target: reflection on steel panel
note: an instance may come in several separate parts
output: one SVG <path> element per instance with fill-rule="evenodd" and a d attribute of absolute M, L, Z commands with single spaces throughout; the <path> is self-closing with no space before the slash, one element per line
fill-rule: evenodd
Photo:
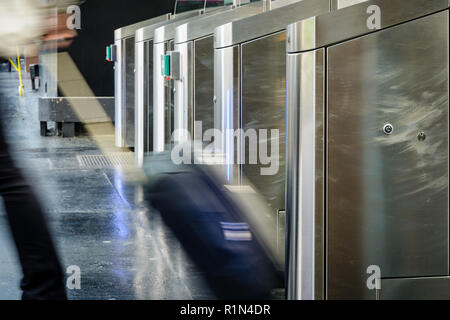
<path fill-rule="evenodd" d="M 152 57 L 153 51 L 153 41 L 144 42 L 144 61 L 143 68 L 147 67 L 147 70 L 143 70 L 144 76 L 144 111 L 143 116 L 144 122 L 143 127 L 144 133 L 143 137 L 144 141 L 144 153 L 153 151 L 153 84 L 153 61 Z"/>
<path fill-rule="evenodd" d="M 135 130 L 134 123 L 135 116 L 134 113 L 134 99 L 135 91 L 134 87 L 135 81 L 134 73 L 135 69 L 135 31 L 143 27 L 154 24 L 162 23 L 170 19 L 170 14 L 166 14 L 161 16 L 147 20 L 115 30 L 114 33 L 117 57 L 115 64 L 115 95 L 116 99 L 115 130 L 115 142 L 117 147 L 134 147 Z"/>
<path fill-rule="evenodd" d="M 227 130 L 240 129 L 240 110 L 239 106 L 240 86 L 239 60 L 240 56 L 240 46 L 227 47 L 229 48 L 217 49 L 214 52 L 214 87 L 215 95 L 214 116 L 214 128 L 221 130 L 221 139 L 220 144 L 222 151 L 226 156 L 225 159 L 228 165 L 225 168 L 224 176 L 230 184 L 240 184 L 240 166 L 229 163 L 238 163 L 237 159 L 239 146 L 239 140 L 232 138 L 226 138 Z M 234 153 L 234 159 L 230 156 Z"/>
<path fill-rule="evenodd" d="M 366 287 L 367 269 L 371 264 L 381 267 L 381 276 L 389 278 L 403 277 L 443 276 L 449 274 L 448 215 L 448 63 L 448 12 L 446 11 L 331 47 L 328 52 L 328 299 L 372 299 L 375 295 Z"/>
<path fill-rule="evenodd" d="M 166 78 L 162 74 L 162 68 L 161 57 L 174 49 L 174 40 L 163 42 L 155 43 L 153 47 L 153 78 L 153 116 L 153 128 L 154 152 L 161 152 L 170 148 L 172 137 L 172 129 L 174 126 L 174 80 Z"/>
<path fill-rule="evenodd" d="M 134 147 L 134 116 L 135 73 L 135 37 L 131 37 L 123 40 L 116 40 L 117 52 L 117 60 L 115 64 L 115 93 L 116 97 L 115 118 L 115 142 L 117 147 Z"/>
<path fill-rule="evenodd" d="M 194 65 L 193 58 L 193 42 L 187 42 L 175 45 L 175 51 L 178 52 L 181 58 L 180 68 L 181 74 L 181 79 L 177 79 L 174 84 L 174 90 L 176 90 L 174 98 L 174 126 L 172 130 L 188 130 L 192 138 L 193 132 L 193 85 L 194 81 L 193 74 Z M 184 139 L 188 137 L 184 136 L 173 137 L 177 142 L 182 138 Z"/>
<path fill-rule="evenodd" d="M 228 23 L 221 26 L 215 29 L 215 48 L 217 49 L 244 43 L 255 39 L 259 39 L 268 35 L 285 30 L 287 25 L 294 22 L 326 13 L 330 11 L 330 0 L 303 0 L 293 2 L 288 5 L 275 8 L 270 11 Z"/>
<path fill-rule="evenodd" d="M 214 79 L 214 60 L 213 35 L 199 40 L 195 41 L 195 56 L 194 69 L 195 67 L 194 76 L 194 103 L 195 107 L 194 114 L 194 121 L 202 121 L 202 131 L 204 132 L 198 133 L 202 135 L 206 130 L 214 128 L 214 82 L 210 80 Z M 194 138 L 199 140 L 202 138 L 197 136 Z"/>
<path fill-rule="evenodd" d="M 325 128 L 324 124 L 325 100 L 325 49 L 317 50 L 287 56 L 287 91 L 286 136 L 288 143 L 286 147 L 287 166 L 286 171 L 286 201 L 287 237 L 287 293 L 288 299 L 302 300 L 325 299 L 325 256 L 324 185 L 324 136 Z"/>
<path fill-rule="evenodd" d="M 164 79 L 165 95 L 164 103 L 165 121 L 165 139 L 166 149 L 171 144 L 172 138 L 172 134 L 174 126 L 174 81 L 173 79 L 167 80 L 169 79 Z M 166 48 L 165 53 L 169 51 L 174 51 L 174 41 L 172 40 L 165 43 Z M 159 75 L 160 77 L 163 75 Z"/>
<path fill-rule="evenodd" d="M 377 294 L 377 299 L 382 300 L 450 300 L 450 277 L 432 277 L 428 278 L 415 278 L 393 279 L 381 279 L 381 287 Z"/>
<path fill-rule="evenodd" d="M 114 68 L 115 86 L 115 143 L 116 147 L 123 147 L 122 119 L 122 107 L 123 103 L 122 84 L 123 80 L 122 75 L 122 70 L 124 70 L 123 63 L 123 55 L 124 57 L 123 49 L 122 40 L 116 40 L 115 44 L 117 48 L 117 55 Z"/>
<path fill-rule="evenodd" d="M 385 29 L 404 22 L 420 18 L 449 8 L 449 1 L 447 0 L 378 0 L 370 0 L 332 12 L 328 14 L 317 15 L 312 18 L 305 20 L 300 19 L 295 23 L 287 26 L 288 38 L 287 51 L 293 53 L 316 49 L 345 41 L 368 34 L 375 32 L 380 30 L 368 25 L 373 17 L 370 6 L 377 5 L 380 9 L 380 29 Z"/>
<path fill-rule="evenodd" d="M 153 60 L 152 56 L 153 52 L 153 40 L 136 43 L 136 61 L 137 67 L 135 81 L 135 154 L 135 160 L 138 165 L 142 165 L 145 153 L 153 151 L 153 67 Z"/>
<path fill-rule="evenodd" d="M 134 108 L 135 100 L 134 101 L 135 88 L 135 37 L 130 37 L 125 40 L 125 57 L 126 61 L 125 70 L 125 85 L 126 91 L 125 102 L 125 112 L 123 120 L 124 130 L 125 136 L 124 138 L 125 142 L 125 146 L 134 147 L 134 137 L 135 139 L 134 130 Z"/>
<path fill-rule="evenodd" d="M 244 131 L 251 130 L 256 130 L 259 142 L 261 137 L 259 130 L 268 130 L 267 154 L 277 158 L 279 169 L 275 175 L 261 175 L 261 168 L 266 168 L 270 165 L 262 164 L 260 158 L 257 164 L 250 164 L 249 153 L 259 153 L 262 144 L 251 145 L 248 139 L 242 141 L 245 154 L 243 172 L 247 177 L 264 196 L 273 210 L 275 215 L 277 211 L 285 209 L 285 167 L 284 163 L 285 141 L 286 63 L 285 43 L 286 39 L 286 33 L 282 32 L 277 34 L 244 44 L 242 48 L 242 127 Z M 271 150 L 271 130 L 279 130 L 279 138 L 276 142 L 279 146 L 279 154 L 271 154 L 276 151 Z"/>
<path fill-rule="evenodd" d="M 153 51 L 153 41 L 150 41 L 147 46 L 145 56 L 147 60 L 148 65 L 147 76 L 147 80 L 145 88 L 147 89 L 147 94 L 145 107 L 146 109 L 146 113 L 145 117 L 146 125 L 144 125 L 144 131 L 146 146 L 145 152 L 149 152 L 153 151 L 153 84 L 153 75 L 154 77 L 153 68 L 153 61 L 152 57 Z"/>
<path fill-rule="evenodd" d="M 144 102 L 147 97 L 147 90 L 145 88 L 145 84 L 148 76 L 142 67 L 148 60 L 145 54 L 148 53 L 148 44 L 144 42 L 135 43 L 135 59 L 136 63 L 135 86 L 135 148 L 134 153 L 136 162 L 140 167 L 143 162 L 143 158 L 147 143 L 146 142 L 146 137 L 144 133 L 144 124 L 146 123 Z"/>

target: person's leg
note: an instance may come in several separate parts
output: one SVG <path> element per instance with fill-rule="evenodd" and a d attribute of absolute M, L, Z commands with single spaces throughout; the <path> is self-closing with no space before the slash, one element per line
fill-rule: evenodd
<path fill-rule="evenodd" d="M 22 298 L 35 300 L 50 299 L 66 299 L 64 283 L 64 278 L 54 245 L 49 232 L 42 209 L 32 189 L 27 183 L 21 173 L 15 166 L 9 152 L 0 120 L 0 193 L 3 198 L 8 219 L 23 271 L 23 278 L 21 282 L 21 288 L 23 292 Z"/>

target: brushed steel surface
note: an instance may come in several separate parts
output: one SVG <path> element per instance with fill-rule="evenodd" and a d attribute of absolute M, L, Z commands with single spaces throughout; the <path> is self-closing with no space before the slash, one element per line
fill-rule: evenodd
<path fill-rule="evenodd" d="M 364 2 L 370 0 L 331 0 L 331 6 L 332 10 L 339 10 L 350 6 Z"/>
<path fill-rule="evenodd" d="M 214 128 L 214 58 L 213 37 L 212 35 L 194 42 L 195 50 L 195 55 L 194 76 L 195 80 L 194 85 L 193 99 L 194 107 L 194 121 L 202 121 L 202 132 L 194 134 L 194 139 L 200 140 L 206 130 Z M 197 136 L 199 134 L 202 136 Z"/>
<path fill-rule="evenodd" d="M 130 37 L 125 39 L 116 41 L 117 51 L 117 60 L 115 63 L 115 95 L 116 99 L 115 106 L 115 142 L 117 147 L 132 147 L 134 144 L 134 70 L 135 66 L 134 37 Z"/>
<path fill-rule="evenodd" d="M 175 85 L 174 80 L 165 80 L 161 73 L 161 56 L 167 53 L 167 51 L 174 50 L 174 45 L 175 29 L 182 24 L 190 21 L 194 21 L 199 17 L 191 17 L 185 20 L 181 20 L 158 28 L 154 31 L 154 51 L 153 55 L 154 63 L 154 115 L 154 152 L 162 152 L 170 146 L 174 125 L 174 115 Z M 220 7 L 205 11 L 201 11 L 201 15 L 213 15 L 228 9 L 224 7 Z"/>
<path fill-rule="evenodd" d="M 174 130 L 188 130 L 192 138 L 193 128 L 192 126 L 193 122 L 192 118 L 193 108 L 193 87 L 194 79 L 193 75 L 194 63 L 193 58 L 194 54 L 192 41 L 175 45 L 175 51 L 180 52 L 181 62 L 181 79 L 174 81 L 175 90 L 174 101 Z M 185 132 L 180 132 L 180 135 L 175 136 L 175 142 L 180 142 L 188 140 L 188 136 L 184 135 Z"/>
<path fill-rule="evenodd" d="M 190 16 L 189 18 L 172 21 L 172 23 L 167 24 L 158 28 L 154 30 L 154 43 L 159 43 L 174 40 L 176 33 L 176 28 L 181 25 L 187 23 L 191 21 L 196 21 L 200 17 L 217 15 L 217 14 L 230 9 L 227 7 L 218 7 L 208 10 L 209 11 L 200 10 L 198 15 Z"/>
<path fill-rule="evenodd" d="M 156 84 L 152 83 L 155 76 L 153 63 L 155 58 L 153 55 L 153 44 L 154 30 L 160 27 L 171 23 L 178 22 L 200 15 L 200 11 L 197 10 L 178 14 L 172 17 L 170 21 L 166 21 L 137 30 L 136 35 L 136 46 L 144 46 L 146 51 L 140 60 L 136 61 L 137 74 L 141 76 L 140 80 L 136 79 L 137 87 L 135 88 L 137 95 L 135 98 L 135 121 L 140 124 L 139 129 L 135 134 L 135 140 L 138 144 L 135 148 L 136 156 L 135 156 L 137 164 L 141 163 L 146 152 L 154 151 L 153 149 L 154 139 L 153 128 L 154 121 L 153 116 L 154 96 L 153 98 L 154 87 L 158 86 L 160 90 L 164 90 L 164 82 L 159 73 L 155 78 L 161 81 Z M 161 67 L 160 60 L 160 55 L 165 54 L 166 50 L 159 51 L 158 66 Z M 156 130 L 161 130 L 161 128 L 156 128 Z M 144 119 L 139 117 L 144 116 Z"/>
<path fill-rule="evenodd" d="M 124 109 L 122 115 L 122 123 L 124 138 L 124 146 L 130 147 L 134 147 L 134 140 L 135 136 L 134 131 L 134 124 L 135 88 L 135 37 L 129 37 L 124 40 L 124 56 L 125 60 L 124 79 L 124 87 L 125 91 L 123 93 L 125 96 L 123 100 L 126 104 L 121 106 Z"/>
<path fill-rule="evenodd" d="M 381 12 L 380 27 L 382 29 L 425 16 L 449 8 L 449 0 L 410 0 L 406 1 L 402 0 L 371 0 L 358 4 L 349 7 L 313 18 L 307 23 L 302 21 L 305 17 L 297 19 L 298 22 L 291 24 L 287 27 L 288 33 L 288 41 L 287 48 L 288 52 L 298 52 L 310 50 L 330 45 L 374 32 L 378 30 L 368 28 L 368 20 L 374 13 L 368 13 L 368 7 L 375 5 L 379 7 Z"/>
<path fill-rule="evenodd" d="M 325 295 L 324 289 L 325 283 L 324 272 L 325 266 L 324 251 L 325 235 L 324 212 L 324 137 L 325 77 L 325 52 L 323 49 L 287 56 L 287 102 L 286 155 L 287 159 L 286 168 L 286 208 L 287 230 L 287 295 L 290 300 L 300 299 L 304 300 L 323 299 Z"/>
<path fill-rule="evenodd" d="M 270 4 L 270 10 L 276 9 L 289 5 L 303 0 L 272 0 Z M 266 6 L 269 7 L 269 4 Z"/>
<path fill-rule="evenodd" d="M 241 149 L 245 158 L 242 168 L 242 173 L 264 197 L 269 205 L 274 216 L 285 209 L 285 131 L 286 111 L 285 107 L 286 99 L 286 54 L 285 50 L 286 35 L 284 31 L 241 45 L 242 76 L 241 90 L 241 126 L 244 131 L 255 130 L 260 145 L 250 145 L 248 140 L 241 139 Z M 256 164 L 250 164 L 249 152 L 257 153 L 261 147 L 262 137 L 259 130 L 268 130 L 267 142 L 269 153 L 272 157 L 276 157 L 279 164 L 278 172 L 274 175 L 261 175 L 261 169 L 269 166 L 262 165 L 260 161 Z M 278 235 L 279 239 L 286 238 L 280 234 L 285 234 L 286 230 L 285 225 L 278 223 L 272 226 L 272 232 Z M 270 136 L 273 129 L 279 130 L 278 153 L 270 147 L 274 138 Z M 285 261 L 285 242 L 278 242 L 280 260 Z"/>
<path fill-rule="evenodd" d="M 264 11 L 267 11 L 275 9 L 298 2 L 303 0 L 254 0 L 257 1 L 262 1 L 263 3 Z"/>
<path fill-rule="evenodd" d="M 449 43 L 448 10 L 328 48 L 328 250 L 328 299 L 372 299 L 374 293 L 366 287 L 367 269 L 370 265 L 380 266 L 382 278 L 441 276 L 449 274 L 448 189 L 448 102 Z M 394 132 L 386 136 L 382 127 L 387 123 L 393 124 Z M 425 132 L 427 138 L 421 142 L 417 137 L 420 132 Z"/>
<path fill-rule="evenodd" d="M 242 69 L 242 95 L 241 102 L 242 108 L 241 112 L 242 116 L 241 126 L 244 131 L 251 130 L 257 130 L 258 142 L 260 138 L 259 129 L 268 130 L 268 145 L 270 150 L 271 143 L 270 130 L 279 129 L 279 154 L 277 155 L 279 163 L 279 170 L 276 175 L 261 175 L 261 168 L 268 166 L 259 164 L 250 164 L 248 152 L 258 146 L 250 146 L 247 140 L 245 147 L 245 161 L 242 169 L 244 174 L 264 196 L 273 210 L 273 214 L 285 209 L 285 155 L 285 131 L 286 111 L 285 107 L 286 99 L 286 54 L 285 49 L 286 33 L 282 32 L 244 44 L 241 49 Z"/>
<path fill-rule="evenodd" d="M 161 74 L 161 56 L 165 54 L 167 50 L 167 43 L 161 43 L 155 44 L 154 42 L 153 47 L 153 116 L 153 152 L 163 152 L 165 149 L 165 114 L 164 110 L 165 102 L 165 85 L 163 76 Z"/>
<path fill-rule="evenodd" d="M 173 40 L 160 43 L 154 43 L 153 48 L 153 142 L 153 152 L 161 152 L 167 150 L 171 142 L 174 123 L 174 81 L 166 79 L 162 74 L 161 56 L 174 49 L 174 42 Z"/>
<path fill-rule="evenodd" d="M 225 22 L 232 21 L 262 12 L 263 9 L 262 2 L 256 2 L 244 6 L 227 10 L 211 16 L 206 16 L 182 25 L 176 28 L 175 46 L 175 50 L 181 52 L 182 75 L 180 80 L 175 80 L 175 129 L 184 129 L 189 130 L 192 139 L 194 136 L 194 119 L 203 122 L 203 129 L 201 135 L 206 130 L 214 127 L 213 122 L 214 115 L 213 102 L 214 61 L 213 34 L 215 28 Z M 197 101 L 201 102 L 199 106 L 195 105 Z M 192 46 L 196 48 L 192 52 Z"/>
<path fill-rule="evenodd" d="M 214 90 L 215 94 L 214 113 L 214 128 L 221 130 L 221 141 L 219 142 L 220 148 L 219 153 L 222 153 L 227 164 L 224 168 L 224 176 L 230 184 L 240 184 L 240 167 L 238 164 L 238 151 L 240 148 L 240 143 L 239 139 L 227 138 L 227 130 L 234 130 L 240 128 L 240 106 L 239 102 L 240 90 L 240 70 L 239 66 L 240 60 L 240 46 L 236 46 L 220 49 L 214 51 Z"/>
<path fill-rule="evenodd" d="M 142 42 L 136 43 L 136 73 L 135 82 L 135 122 L 136 126 L 135 131 L 135 158 L 137 165 L 142 166 L 145 154 L 153 150 L 153 80 L 153 61 L 152 57 L 153 49 L 153 42 L 151 41 Z"/>
<path fill-rule="evenodd" d="M 114 35 L 115 40 L 121 40 L 130 37 L 134 37 L 137 30 L 146 26 L 156 24 L 165 21 L 169 20 L 171 18 L 171 14 L 167 12 L 167 14 L 136 23 L 131 25 L 120 28 L 115 30 Z"/>
<path fill-rule="evenodd" d="M 233 7 L 227 8 L 227 10 L 211 16 L 199 17 L 196 21 L 192 21 L 181 25 L 176 28 L 175 43 L 177 44 L 198 39 L 204 37 L 209 36 L 214 33 L 215 28 L 223 24 L 234 20 L 239 19 L 263 12 L 262 0 L 257 2 L 251 3 L 237 8 Z"/>
<path fill-rule="evenodd" d="M 123 51 L 122 40 L 115 40 L 117 58 L 114 64 L 115 89 L 115 116 L 114 114 L 115 122 L 115 143 L 116 147 L 123 147 L 122 121 L 122 108 L 123 102 L 122 85 L 123 81 L 122 76 L 122 71 L 124 68 Z"/>
<path fill-rule="evenodd" d="M 175 16 L 171 16 L 170 20 L 161 22 L 156 24 L 146 26 L 137 30 L 135 36 L 137 42 L 153 40 L 154 36 L 154 31 L 159 28 L 169 24 L 182 21 L 193 17 L 197 17 L 202 14 L 202 10 L 196 10 L 180 13 Z"/>
<path fill-rule="evenodd" d="M 330 8 L 330 4 L 329 0 L 303 0 L 271 10 L 267 12 L 225 24 L 215 29 L 215 39 L 214 48 L 221 48 L 231 46 L 245 42 L 271 34 L 285 30 L 287 25 L 303 19 L 329 12 Z"/>
<path fill-rule="evenodd" d="M 135 141 L 135 125 L 134 121 L 135 117 L 135 43 L 135 31 L 147 25 L 166 23 L 171 17 L 170 13 L 162 16 L 144 21 L 119 29 L 115 30 L 115 43 L 117 47 L 117 60 L 115 63 L 115 94 L 116 98 L 115 117 L 115 143 L 117 147 L 134 147 Z"/>
<path fill-rule="evenodd" d="M 278 259 L 283 263 L 284 269 L 286 266 L 286 235 L 287 231 L 286 212 L 285 210 L 278 212 L 277 221 L 277 247 Z"/>
<path fill-rule="evenodd" d="M 231 128 L 236 129 L 266 129 L 279 128 L 281 136 L 280 141 L 280 170 L 276 176 L 261 176 L 260 170 L 262 166 L 245 165 L 232 167 L 235 171 L 239 169 L 238 175 L 247 174 L 258 190 L 263 193 L 272 206 L 274 214 L 285 208 L 284 194 L 285 182 L 284 159 L 285 103 L 286 95 L 284 84 L 286 75 L 285 48 L 285 28 L 289 21 L 296 21 L 299 16 L 308 17 L 330 11 L 330 1 L 314 1 L 304 0 L 269 12 L 238 20 L 215 29 L 215 85 L 216 89 L 215 126 L 224 132 L 223 128 L 230 128 L 230 123 L 225 120 L 242 116 Z M 305 266 L 303 278 L 304 282 L 303 286 L 311 291 L 302 295 L 312 299 L 316 296 L 323 297 L 323 291 L 314 287 L 315 280 L 323 282 L 323 265 L 320 265 L 322 258 L 315 270 Z M 249 163 L 242 157 L 249 151 L 248 146 L 243 146 L 244 136 L 232 141 L 222 140 L 226 157 L 230 159 L 230 150 L 234 150 L 241 163 Z M 238 83 L 242 88 L 242 93 L 238 93 L 241 88 L 233 84 L 237 72 L 241 78 Z M 274 234 L 283 230 L 274 223 L 273 230 Z M 237 56 L 232 56 L 230 49 L 241 51 Z M 224 99 L 231 92 L 238 95 Z M 315 236 L 317 234 L 314 229 L 309 235 Z M 311 274 L 311 286 L 307 279 Z M 231 173 L 227 171 L 227 176 L 230 180 Z M 309 245 L 314 246 L 316 242 L 312 241 Z M 234 180 L 238 184 L 241 178 Z M 305 251 L 310 248 L 305 244 Z M 319 253 L 323 255 L 323 249 Z"/>
<path fill-rule="evenodd" d="M 175 95 L 174 86 L 174 80 L 170 79 L 171 80 L 164 79 L 164 103 L 165 125 L 165 139 L 166 151 L 168 147 L 172 142 L 172 134 L 174 126 L 174 93 Z M 166 52 L 174 50 L 174 42 L 175 41 L 171 40 L 166 43 Z M 159 76 L 162 77 L 161 73 Z"/>
<path fill-rule="evenodd" d="M 145 64 L 145 43 L 141 42 L 139 43 L 135 43 L 135 59 L 136 63 L 135 84 L 135 148 L 134 152 L 135 160 L 138 166 L 142 166 L 143 162 L 144 153 L 145 145 L 144 141 L 145 137 L 144 132 L 144 101 L 146 98 L 146 93 L 144 90 L 141 94 L 141 90 L 146 86 L 144 85 L 145 79 L 145 73 L 143 67 Z"/>
<path fill-rule="evenodd" d="M 415 278 L 393 279 L 381 279 L 381 288 L 378 292 L 378 299 L 381 300 L 450 300 L 450 277 L 432 277 L 428 278 Z"/>

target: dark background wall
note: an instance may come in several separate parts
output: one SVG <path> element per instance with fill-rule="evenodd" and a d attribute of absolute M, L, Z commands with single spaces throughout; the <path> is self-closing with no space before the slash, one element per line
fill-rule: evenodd
<path fill-rule="evenodd" d="M 96 96 L 114 96 L 114 74 L 113 63 L 105 61 L 105 50 L 106 46 L 114 43 L 114 30 L 131 24 L 162 15 L 169 12 L 173 12 L 175 0 L 88 0 L 81 5 L 81 30 L 78 31 L 78 35 L 71 47 L 67 50 L 78 67 Z"/>

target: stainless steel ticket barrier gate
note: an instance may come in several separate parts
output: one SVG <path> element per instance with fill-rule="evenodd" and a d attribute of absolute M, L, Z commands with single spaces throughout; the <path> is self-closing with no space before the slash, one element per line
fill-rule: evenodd
<path fill-rule="evenodd" d="M 175 80 L 174 113 L 174 129 L 187 130 L 191 138 L 200 140 L 206 130 L 214 128 L 214 30 L 221 25 L 242 19 L 300 1 L 302 0 L 280 0 L 272 1 L 268 0 L 256 2 L 243 6 L 233 6 L 229 10 L 213 16 L 203 18 L 181 25 L 176 29 L 175 44 L 175 51 L 180 53 L 180 78 Z M 194 132 L 194 122 L 199 120 L 202 124 L 201 132 Z"/>
<path fill-rule="evenodd" d="M 284 160 L 285 120 L 285 107 L 286 93 L 285 89 L 286 69 L 286 26 L 298 20 L 299 15 L 305 18 L 329 12 L 330 8 L 330 0 L 304 0 L 295 1 L 267 12 L 220 26 L 215 30 L 214 57 L 215 78 L 214 83 L 215 100 L 214 113 L 214 127 L 222 132 L 220 145 L 225 156 L 226 166 L 224 174 L 230 184 L 242 184 L 242 175 L 246 177 L 267 200 L 278 220 L 277 226 L 273 230 L 279 234 L 280 255 L 284 258 L 284 248 L 285 170 Z M 263 163 L 261 156 L 257 162 L 251 160 L 251 155 L 260 155 L 265 143 L 267 154 L 273 153 L 271 164 Z M 279 130 L 279 137 L 271 136 L 274 130 Z M 259 130 L 268 130 L 265 136 Z M 276 145 L 279 150 L 272 149 L 272 145 Z M 237 133 L 237 137 L 229 132 Z M 240 129 L 244 132 L 235 131 Z"/>
<path fill-rule="evenodd" d="M 213 101 L 214 93 L 214 32 L 215 28 L 226 23 L 261 13 L 264 9 L 263 2 L 261 1 L 238 7 L 232 7 L 228 10 L 215 15 L 201 18 L 195 21 L 183 24 L 176 28 L 175 45 L 175 52 L 180 53 L 180 76 L 175 81 L 174 112 L 174 129 L 189 132 L 190 139 L 195 139 L 202 140 L 203 134 L 206 130 L 214 128 L 214 105 Z M 202 122 L 202 128 L 201 132 L 195 132 L 194 127 L 195 121 Z M 181 137 L 178 139 L 187 138 L 187 136 Z"/>
<path fill-rule="evenodd" d="M 288 297 L 294 299 L 450 299 L 449 249 L 449 193 L 448 181 L 449 149 L 449 0 L 372 0 L 342 10 L 300 21 L 289 26 L 287 40 L 287 149 Z"/>
<path fill-rule="evenodd" d="M 175 31 L 178 26 L 185 23 L 196 20 L 196 17 L 191 19 L 175 22 L 158 28 L 154 31 L 153 50 L 153 148 L 152 152 L 161 152 L 167 149 L 171 142 L 172 134 L 174 126 L 173 124 L 174 102 L 174 80 L 179 78 L 180 62 L 180 58 L 179 53 L 173 51 L 175 46 L 174 40 L 175 38 Z M 213 15 L 230 9 L 226 7 L 216 7 L 202 13 L 205 15 Z"/>
<path fill-rule="evenodd" d="M 140 29 L 136 31 L 135 42 L 136 65 L 135 84 L 135 104 L 134 113 L 135 135 L 134 140 L 135 150 L 135 160 L 138 165 L 142 165 L 144 154 L 153 150 L 153 65 L 153 53 L 154 31 L 163 26 L 201 16 L 204 12 L 202 9 L 178 14 L 170 20 L 148 26 Z"/>
<path fill-rule="evenodd" d="M 171 14 L 165 14 L 165 15 L 144 21 L 115 30 L 115 83 L 115 143 L 117 147 L 134 147 L 134 92 L 135 48 L 135 32 L 142 27 L 170 20 Z"/>

